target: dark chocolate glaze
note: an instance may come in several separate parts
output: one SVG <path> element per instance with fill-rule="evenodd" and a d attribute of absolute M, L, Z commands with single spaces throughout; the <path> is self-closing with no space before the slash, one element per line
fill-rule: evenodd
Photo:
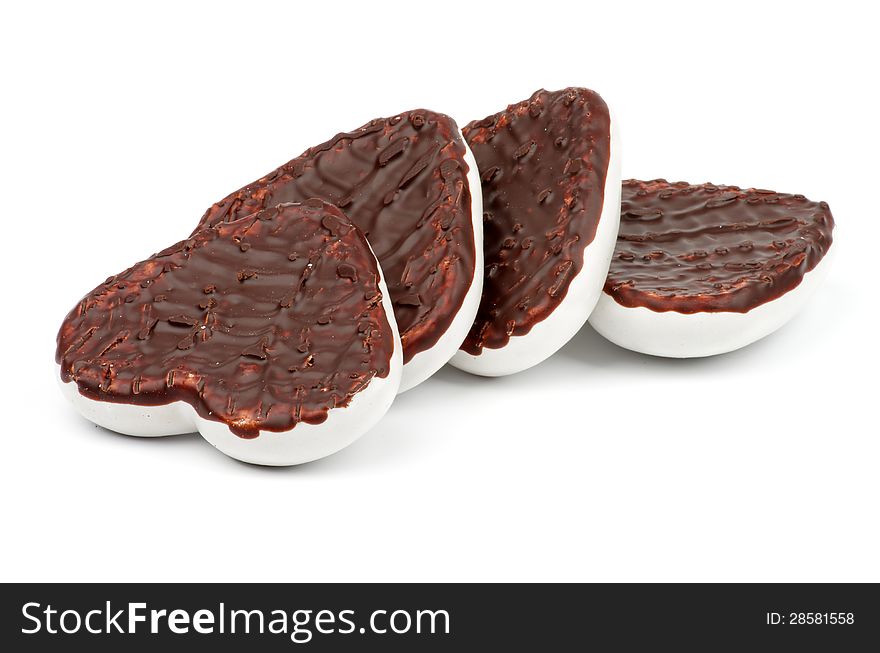
<path fill-rule="evenodd" d="M 337 207 L 312 199 L 303 204 L 286 204 L 204 230 L 111 278 L 86 295 L 65 319 L 58 334 L 56 356 L 64 382 L 74 381 L 82 395 L 96 400 L 143 405 L 161 405 L 180 400 L 191 404 L 202 417 L 224 423 L 240 437 L 256 437 L 260 431 L 287 431 L 299 422 L 322 423 L 332 408 L 345 406 L 376 377 L 387 377 L 394 345 L 393 334 L 381 301 L 379 269 L 365 239 Z"/>
<path fill-rule="evenodd" d="M 484 245 L 485 267 L 484 288 L 477 318 L 461 348 L 476 356 L 485 348 L 502 348 L 512 336 L 525 334 L 552 312 L 565 297 L 570 283 L 582 268 L 585 249 L 594 238 L 603 207 L 605 182 L 610 154 L 610 118 L 606 104 L 597 93 L 580 87 L 554 92 L 539 90 L 528 100 L 509 106 L 505 111 L 469 124 L 462 130 L 481 171 L 484 214 Z"/>
<path fill-rule="evenodd" d="M 202 218 L 199 227 L 239 218 L 274 204 L 318 197 L 341 207 L 367 237 L 381 265 L 393 304 L 403 346 L 404 362 L 435 344 L 452 323 L 475 276 L 475 247 L 464 145 L 455 122 L 446 115 L 420 109 L 373 121 L 349 133 L 342 133 L 305 153 L 211 207 Z"/>
<path fill-rule="evenodd" d="M 826 254 L 832 242 L 833 219 L 827 203 L 807 200 L 804 196 L 709 184 L 696 185 L 659 179 L 651 181 L 628 180 L 623 182 L 620 232 L 604 291 L 626 307 L 643 306 L 655 311 L 698 312 L 746 312 L 795 288 Z"/>

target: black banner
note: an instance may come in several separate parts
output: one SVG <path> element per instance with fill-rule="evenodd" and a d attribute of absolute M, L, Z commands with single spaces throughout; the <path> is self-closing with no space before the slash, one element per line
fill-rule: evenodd
<path fill-rule="evenodd" d="M 489 584 L 8 584 L 2 586 L 0 643 L 5 651 L 87 650 L 92 651 L 148 650 L 179 651 L 230 649 L 280 651 L 342 651 L 346 650 L 443 651 L 483 645 L 488 650 L 655 650 L 719 650 L 739 645 L 754 650 L 866 650 L 880 646 L 880 592 L 875 584 Z"/>

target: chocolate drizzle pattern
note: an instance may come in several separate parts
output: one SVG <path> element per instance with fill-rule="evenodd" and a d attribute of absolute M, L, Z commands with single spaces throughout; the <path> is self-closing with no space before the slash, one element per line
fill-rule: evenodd
<path fill-rule="evenodd" d="M 462 130 L 480 168 L 483 195 L 485 273 L 483 295 L 476 320 L 461 349 L 478 356 L 484 347 L 496 349 L 505 346 L 511 337 L 527 334 L 535 324 L 547 318 L 565 297 L 570 283 L 582 268 L 585 248 L 592 242 L 602 213 L 605 183 L 610 153 L 610 118 L 607 106 L 598 93 L 582 88 L 570 88 L 555 92 L 539 90 L 527 100 L 510 106 L 504 111 L 469 124 Z"/>
<path fill-rule="evenodd" d="M 364 237 L 338 208 L 315 199 L 302 204 L 284 204 L 239 220 L 207 228 L 107 280 L 84 297 L 65 319 L 58 334 L 56 356 L 64 382 L 75 382 L 81 394 L 96 400 L 143 405 L 163 405 L 179 400 L 191 404 L 201 417 L 226 423 L 235 434 L 249 439 L 261 431 L 287 431 L 300 422 L 315 424 L 325 421 L 329 410 L 345 406 L 376 377 L 387 377 L 394 345 L 393 334 L 382 304 L 378 265 Z"/>
<path fill-rule="evenodd" d="M 340 134 L 232 194 L 208 209 L 198 228 L 233 220 L 281 202 L 300 201 L 315 196 L 341 207 L 367 237 L 381 265 L 393 304 L 403 346 L 404 362 L 435 344 L 452 323 L 474 278 L 475 247 L 464 145 L 454 121 L 446 115 L 420 109 L 373 121 L 356 130 Z"/>
<path fill-rule="evenodd" d="M 746 312 L 795 288 L 807 273 L 817 265 L 831 246 L 834 222 L 827 203 L 810 201 L 803 196 L 758 189 L 708 184 L 695 185 L 658 179 L 651 181 L 626 180 L 622 186 L 621 224 L 615 252 L 604 290 L 619 303 L 628 307 L 642 306 L 655 311 L 698 312 Z"/>

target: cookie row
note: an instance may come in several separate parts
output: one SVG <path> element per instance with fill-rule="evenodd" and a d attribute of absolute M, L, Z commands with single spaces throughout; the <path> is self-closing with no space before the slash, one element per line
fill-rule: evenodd
<path fill-rule="evenodd" d="M 616 123 L 601 96 L 585 88 L 554 92 L 543 91 L 460 130 L 449 116 L 425 110 L 408 111 L 337 135 L 209 207 L 189 238 L 105 280 L 68 313 L 58 334 L 56 355 L 63 391 L 86 418 L 113 431 L 152 437 L 197 431 L 224 453 L 243 461 L 271 465 L 297 464 L 328 455 L 352 442 L 381 418 L 397 394 L 423 382 L 447 362 L 470 373 L 494 376 L 520 372 L 554 354 L 589 320 L 599 333 L 626 348 L 666 356 L 710 355 L 742 346 L 778 328 L 803 303 L 825 269 L 834 224 L 827 206 L 798 196 L 738 187 L 620 180 L 620 147 Z"/>

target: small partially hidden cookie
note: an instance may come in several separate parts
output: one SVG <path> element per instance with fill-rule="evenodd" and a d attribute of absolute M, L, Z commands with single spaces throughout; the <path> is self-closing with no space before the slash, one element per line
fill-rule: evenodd
<path fill-rule="evenodd" d="M 225 454 L 243 461 L 271 465 L 297 464 L 328 455 L 353 442 L 386 412 L 398 389 L 402 367 L 401 348 L 381 270 L 364 236 L 337 207 L 314 199 L 301 204 L 283 204 L 241 219 L 197 231 L 191 237 L 110 278 L 84 297 L 65 319 L 58 334 L 56 357 L 65 393 L 87 419 L 112 430 L 132 435 L 157 436 L 197 431 Z"/>
<path fill-rule="evenodd" d="M 778 329 L 798 311 L 827 272 L 834 222 L 827 204 L 796 195 L 758 189 L 708 184 L 695 185 L 658 179 L 651 181 L 626 180 L 623 184 L 620 228 L 615 253 L 601 298 L 590 320 L 593 327 L 612 342 L 636 351 L 670 357 L 693 357 L 723 353 L 746 345 Z"/>
<path fill-rule="evenodd" d="M 479 311 L 470 332 L 451 364 L 470 373 L 493 376 L 515 373 L 541 362 L 563 346 L 585 323 L 598 298 L 606 275 L 618 227 L 620 178 L 619 144 L 608 106 L 598 94 L 585 88 L 569 88 L 555 92 L 541 91 L 499 113 L 467 125 L 463 131 L 481 171 L 484 213 L 484 287 Z"/>
<path fill-rule="evenodd" d="M 364 233 L 383 268 L 401 337 L 405 367 L 400 391 L 408 390 L 428 378 L 451 358 L 465 336 L 476 314 L 482 285 L 483 263 L 480 187 L 476 165 L 454 120 L 444 114 L 418 109 L 375 120 L 353 131 L 339 134 L 214 204 L 203 217 L 198 228 L 233 220 L 278 203 L 317 197 L 339 206 Z"/>

